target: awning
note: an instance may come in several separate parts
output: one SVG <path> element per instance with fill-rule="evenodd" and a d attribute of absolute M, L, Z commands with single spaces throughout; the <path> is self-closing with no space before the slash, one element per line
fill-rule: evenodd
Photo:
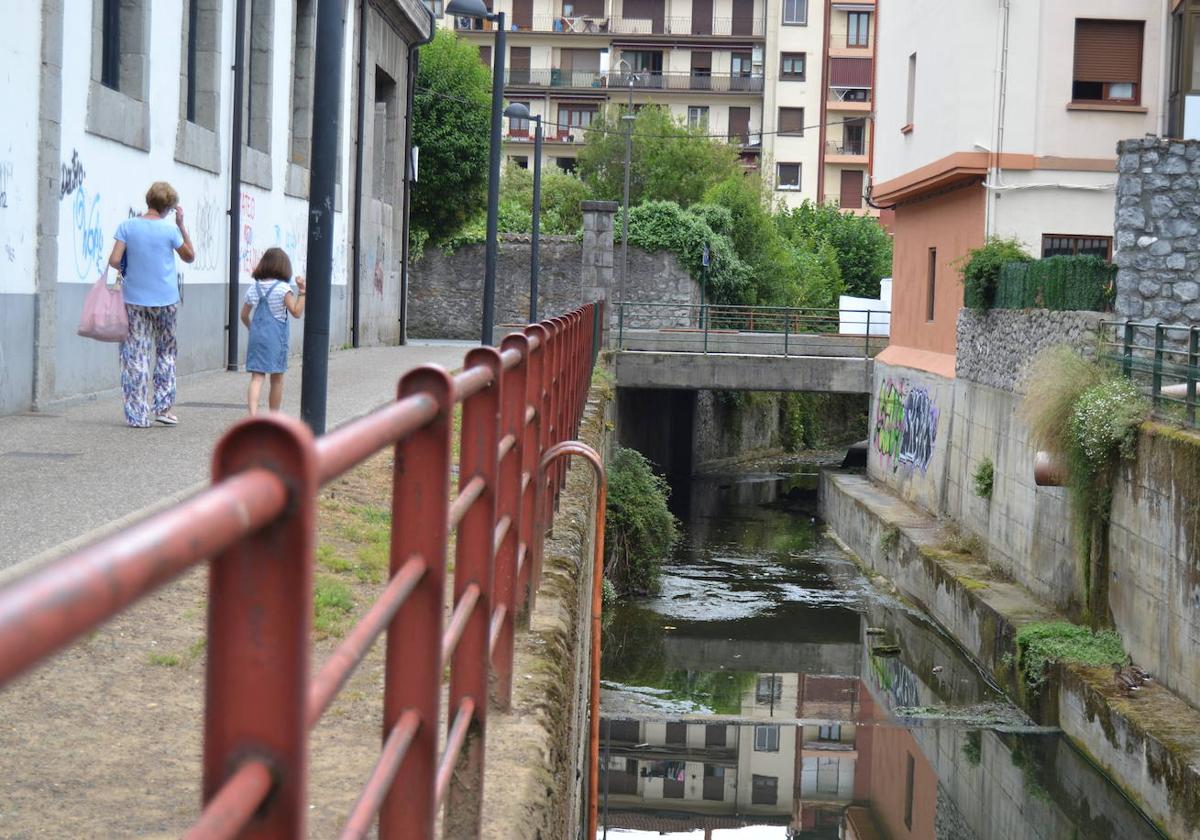
<path fill-rule="evenodd" d="M 830 59 L 830 86 L 848 88 L 871 88 L 873 79 L 873 63 L 871 58 L 840 58 L 836 57 Z"/>

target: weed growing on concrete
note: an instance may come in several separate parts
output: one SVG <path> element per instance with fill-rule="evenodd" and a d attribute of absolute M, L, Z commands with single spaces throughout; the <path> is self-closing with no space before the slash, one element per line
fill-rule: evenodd
<path fill-rule="evenodd" d="M 879 549 L 884 555 L 889 555 L 895 550 L 898 545 L 900 534 L 899 529 L 895 526 L 888 526 L 881 533 L 878 541 Z"/>
<path fill-rule="evenodd" d="M 679 537 L 678 521 L 668 508 L 669 488 L 665 479 L 654 472 L 649 462 L 638 451 L 617 447 L 613 453 L 608 464 L 608 493 L 606 535 L 606 574 L 619 594 L 657 592 L 662 562 L 670 553 Z"/>
<path fill-rule="evenodd" d="M 163 653 L 151 652 L 148 656 L 149 664 L 161 667 L 175 667 L 179 665 L 181 660 L 178 655 L 171 653 Z"/>
<path fill-rule="evenodd" d="M 1127 659 L 1119 633 L 1111 630 L 1094 631 L 1086 627 L 1063 621 L 1037 622 L 1025 625 L 1016 634 L 1017 657 L 1016 662 L 1019 671 L 1032 692 L 1036 693 L 1046 681 L 1048 668 L 1055 663 L 1074 663 L 1099 667 L 1120 664 Z"/>
<path fill-rule="evenodd" d="M 970 766 L 977 767 L 981 764 L 981 748 L 982 738 L 980 730 L 974 730 L 966 733 L 965 740 L 962 749 L 964 757 Z"/>
<path fill-rule="evenodd" d="M 314 627 L 319 636 L 341 636 L 354 605 L 352 593 L 344 583 L 329 575 L 317 575 L 314 586 Z"/>
<path fill-rule="evenodd" d="M 950 525 L 946 529 L 948 535 L 943 543 L 943 548 L 947 551 L 957 554 L 966 555 L 976 558 L 981 559 L 985 556 L 985 549 L 982 540 L 974 534 L 966 533 L 954 525 Z"/>
<path fill-rule="evenodd" d="M 975 493 L 982 498 L 990 500 L 992 496 L 994 480 L 994 465 L 990 458 L 985 457 L 977 466 L 974 472 L 973 477 Z"/>

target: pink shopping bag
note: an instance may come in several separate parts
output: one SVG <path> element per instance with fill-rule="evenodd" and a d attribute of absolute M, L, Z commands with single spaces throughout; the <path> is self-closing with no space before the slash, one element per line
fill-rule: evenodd
<path fill-rule="evenodd" d="M 122 342 L 128 337 L 129 327 L 122 289 L 119 283 L 110 289 L 107 284 L 108 270 L 106 269 L 88 293 L 85 300 L 78 330 L 80 336 L 106 342 Z"/>

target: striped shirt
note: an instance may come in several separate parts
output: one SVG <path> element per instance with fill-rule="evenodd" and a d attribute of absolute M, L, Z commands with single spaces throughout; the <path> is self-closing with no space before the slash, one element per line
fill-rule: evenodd
<path fill-rule="evenodd" d="M 268 305 L 271 313 L 276 319 L 281 321 L 286 320 L 287 315 L 284 301 L 286 296 L 292 290 L 289 281 L 278 281 L 268 301 Z M 253 318 L 253 310 L 266 293 L 277 280 L 256 280 L 251 283 L 245 298 L 245 303 L 252 307 L 251 316 Z"/>

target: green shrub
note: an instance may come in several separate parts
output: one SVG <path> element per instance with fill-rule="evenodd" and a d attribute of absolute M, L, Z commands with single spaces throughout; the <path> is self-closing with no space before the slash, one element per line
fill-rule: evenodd
<path fill-rule="evenodd" d="M 612 454 L 608 466 L 608 490 L 605 537 L 606 545 L 606 574 L 619 594 L 642 594 L 658 591 L 662 562 L 670 553 L 679 537 L 678 521 L 668 508 L 669 488 L 664 478 L 655 474 L 649 462 L 637 451 L 618 447 Z"/>
<path fill-rule="evenodd" d="M 994 479 L 994 465 L 990 458 L 985 457 L 978 465 L 973 475 L 975 492 L 979 496 L 986 499 L 990 499 L 992 495 Z"/>
<path fill-rule="evenodd" d="M 878 543 L 880 551 L 886 555 L 890 554 L 895 550 L 899 543 L 900 531 L 895 525 L 890 525 L 881 532 Z"/>
<path fill-rule="evenodd" d="M 1000 239 L 992 238 L 984 245 L 969 252 L 966 257 L 961 269 L 964 286 L 964 304 L 977 311 L 985 311 L 993 307 L 1001 270 L 1006 264 L 1014 262 L 1029 262 L 1033 259 L 1022 247 L 1017 239 Z"/>
<path fill-rule="evenodd" d="M 1039 308 L 1062 310 L 1104 311 L 1110 307 L 1115 287 L 1116 267 L 1097 257 L 1085 255 L 1081 256 L 1058 256 L 1030 262 L 1013 262 L 1005 264 L 1001 269 L 993 307 L 1008 309 Z"/>
<path fill-rule="evenodd" d="M 1120 664 L 1127 660 L 1119 633 L 1111 630 L 1095 632 L 1085 627 L 1062 621 L 1030 623 L 1019 629 L 1016 635 L 1017 665 L 1029 687 L 1037 691 L 1045 681 L 1047 668 L 1056 662 L 1073 663 L 1099 667 Z"/>

